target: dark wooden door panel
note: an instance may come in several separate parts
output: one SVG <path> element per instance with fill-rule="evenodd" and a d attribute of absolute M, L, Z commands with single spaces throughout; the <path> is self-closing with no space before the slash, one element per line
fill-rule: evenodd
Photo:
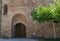
<path fill-rule="evenodd" d="M 25 25 L 21 24 L 19 24 L 15 26 L 15 34 L 14 32 L 15 36 L 15 37 L 22 38 L 26 37 L 26 32 Z"/>

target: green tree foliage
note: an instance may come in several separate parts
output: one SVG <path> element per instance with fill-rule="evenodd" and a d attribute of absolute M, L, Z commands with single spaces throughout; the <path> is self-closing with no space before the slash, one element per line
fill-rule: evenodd
<path fill-rule="evenodd" d="M 37 22 L 42 22 L 52 20 L 60 22 L 60 0 L 54 0 L 54 3 L 49 5 L 50 6 L 39 6 L 34 9 L 33 10 L 31 13 L 33 19 L 39 21 Z"/>
<path fill-rule="evenodd" d="M 59 22 L 60 22 L 60 0 L 54 0 L 54 4 L 51 4 L 50 7 L 50 11 L 53 16 L 53 20 Z"/>
<path fill-rule="evenodd" d="M 39 6 L 33 10 L 31 14 L 34 20 L 38 20 L 36 21 L 41 22 L 47 21 L 52 19 L 52 15 L 49 10 L 49 7 L 45 6 Z"/>

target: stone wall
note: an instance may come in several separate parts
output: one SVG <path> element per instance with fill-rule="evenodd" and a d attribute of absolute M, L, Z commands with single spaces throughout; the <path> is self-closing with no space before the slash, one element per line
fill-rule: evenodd
<path fill-rule="evenodd" d="M 1 0 L 0 1 L 0 15 L 1 13 Z M 0 16 L 0 29 L 1 27 L 1 14 Z"/>
<path fill-rule="evenodd" d="M 36 22 L 36 21 L 32 20 L 32 18 L 30 14 L 31 14 L 32 9 L 40 5 L 44 5 L 48 3 L 52 3 L 53 2 L 53 0 L 2 0 L 3 4 L 2 4 L 2 22 L 1 23 L 2 23 L 2 30 L 1 30 L 2 34 L 5 34 L 10 37 L 12 36 L 12 29 L 13 29 L 12 24 L 14 24 L 15 22 L 17 23 L 17 22 L 20 22 L 18 20 L 19 20 L 26 25 L 26 36 L 27 38 L 31 38 L 32 37 L 32 33 L 35 32 L 37 34 L 42 37 L 42 36 L 46 38 L 53 38 L 53 29 L 52 28 L 53 28 L 51 20 L 50 22 L 38 23 L 38 22 Z M 3 12 L 4 12 L 3 9 L 4 9 L 4 6 L 6 4 L 8 5 L 8 14 L 7 15 L 3 15 Z M 60 38 L 59 30 L 58 29 L 59 29 L 59 24 L 56 25 L 56 33 L 57 33 L 57 37 L 59 37 Z M 19 19 L 19 17 L 17 18 L 17 16 L 16 15 L 18 15 L 19 16 L 20 15 L 21 18 Z M 21 17 L 23 15 L 23 16 L 26 16 L 23 18 Z M 14 19 L 15 18 L 16 20 L 17 20 L 17 22 Z M 23 20 L 26 19 L 26 21 Z M 16 17 L 14 17 L 15 15 Z M 57 28 L 58 25 L 58 28 Z M 16 19 L 17 18 L 17 19 Z M 15 22 L 14 22 L 15 21 Z M 13 22 L 14 22 L 14 23 Z"/>

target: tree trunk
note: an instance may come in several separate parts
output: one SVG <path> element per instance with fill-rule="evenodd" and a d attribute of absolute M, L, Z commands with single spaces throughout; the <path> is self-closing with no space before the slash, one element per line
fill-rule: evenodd
<path fill-rule="evenodd" d="M 53 33 L 55 39 L 56 37 L 56 31 L 55 26 L 53 21 Z"/>

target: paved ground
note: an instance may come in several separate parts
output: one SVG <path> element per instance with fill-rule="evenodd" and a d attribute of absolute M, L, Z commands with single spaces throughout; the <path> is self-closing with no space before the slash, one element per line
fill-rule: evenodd
<path fill-rule="evenodd" d="M 39 41 L 36 39 L 28 39 L 22 38 L 24 39 L 20 38 L 14 38 L 12 39 L 0 39 L 0 41 Z"/>

